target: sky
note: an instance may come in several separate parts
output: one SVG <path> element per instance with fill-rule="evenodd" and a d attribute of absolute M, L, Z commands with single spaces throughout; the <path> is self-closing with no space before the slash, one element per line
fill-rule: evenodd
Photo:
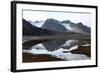
<path fill-rule="evenodd" d="M 68 12 L 59 12 L 45 11 L 30 11 L 26 10 L 28 11 L 24 10 L 23 13 L 23 18 L 27 20 L 34 21 L 32 22 L 39 20 L 45 20 L 51 18 L 61 21 L 65 20 L 69 20 L 75 23 L 82 22 L 83 24 L 88 26 L 91 27 L 90 24 L 91 26 L 91 14 L 87 13 L 80 13 L 70 12 L 72 13 Z"/>

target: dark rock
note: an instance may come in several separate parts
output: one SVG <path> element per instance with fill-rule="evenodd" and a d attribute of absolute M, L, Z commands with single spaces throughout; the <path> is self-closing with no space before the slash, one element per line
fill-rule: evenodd
<path fill-rule="evenodd" d="M 76 54 L 84 54 L 88 56 L 89 57 L 91 57 L 91 47 L 89 46 L 82 46 L 78 47 L 78 49 L 72 50 L 71 53 Z"/>

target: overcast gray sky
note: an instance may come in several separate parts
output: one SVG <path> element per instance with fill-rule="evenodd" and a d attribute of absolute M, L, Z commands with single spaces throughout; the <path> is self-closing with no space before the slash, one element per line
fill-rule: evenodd
<path fill-rule="evenodd" d="M 88 14 L 84 13 L 69 13 L 65 12 L 67 13 L 63 12 L 52 12 L 38 11 L 23 11 L 23 18 L 27 20 L 33 21 L 40 20 L 45 20 L 49 18 L 53 18 L 58 20 L 61 21 L 65 20 L 69 20 L 75 23 L 81 22 L 85 25 L 90 26 L 91 22 L 91 14 L 86 13 Z"/>

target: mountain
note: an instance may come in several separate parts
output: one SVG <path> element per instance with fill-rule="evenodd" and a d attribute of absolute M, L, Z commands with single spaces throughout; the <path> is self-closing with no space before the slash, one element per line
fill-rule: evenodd
<path fill-rule="evenodd" d="M 42 28 L 51 30 L 61 32 L 66 32 L 67 30 L 62 24 L 60 21 L 50 18 L 51 19 L 47 19 L 41 27 Z"/>
<path fill-rule="evenodd" d="M 33 25 L 24 19 L 23 20 L 23 35 L 28 35 L 26 36 L 31 35 L 49 35 L 56 34 L 56 32 L 54 31 L 49 30 L 41 28 L 39 28 Z"/>
<path fill-rule="evenodd" d="M 44 21 L 38 21 L 38 20 L 33 22 L 31 21 L 27 21 L 30 23 L 34 26 L 39 28 L 44 29 L 55 31 L 60 32 L 71 32 L 82 33 L 86 33 L 90 34 L 91 32 L 91 28 L 87 26 L 80 22 L 78 23 L 74 23 L 69 20 L 63 20 L 62 22 L 54 19 L 52 18 L 50 18 Z"/>
<path fill-rule="evenodd" d="M 69 20 L 65 20 L 61 22 L 63 26 L 64 25 L 66 28 L 66 29 L 70 30 L 69 31 L 82 33 L 90 33 L 91 31 L 90 27 L 88 27 L 82 23 L 81 22 L 77 23 L 77 24 L 72 22 Z"/>
<path fill-rule="evenodd" d="M 90 27 L 87 26 L 80 22 L 78 23 L 74 23 L 69 20 L 64 20 L 61 22 L 57 20 L 50 18 L 51 19 L 47 19 L 44 23 L 40 24 L 42 25 L 41 28 L 42 28 L 55 31 L 62 32 L 68 32 L 72 31 L 70 32 L 82 33 L 86 33 L 90 34 L 91 30 Z"/>

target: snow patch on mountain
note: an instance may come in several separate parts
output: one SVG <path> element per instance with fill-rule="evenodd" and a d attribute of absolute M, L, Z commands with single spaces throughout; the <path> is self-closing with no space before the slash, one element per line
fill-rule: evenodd
<path fill-rule="evenodd" d="M 69 25 L 71 24 L 67 24 L 63 23 L 62 25 L 64 25 L 66 29 L 70 30 L 71 31 L 74 29 Z"/>
<path fill-rule="evenodd" d="M 44 23 L 46 21 L 41 21 L 35 22 L 29 21 L 31 24 L 37 27 L 41 27 Z"/>

